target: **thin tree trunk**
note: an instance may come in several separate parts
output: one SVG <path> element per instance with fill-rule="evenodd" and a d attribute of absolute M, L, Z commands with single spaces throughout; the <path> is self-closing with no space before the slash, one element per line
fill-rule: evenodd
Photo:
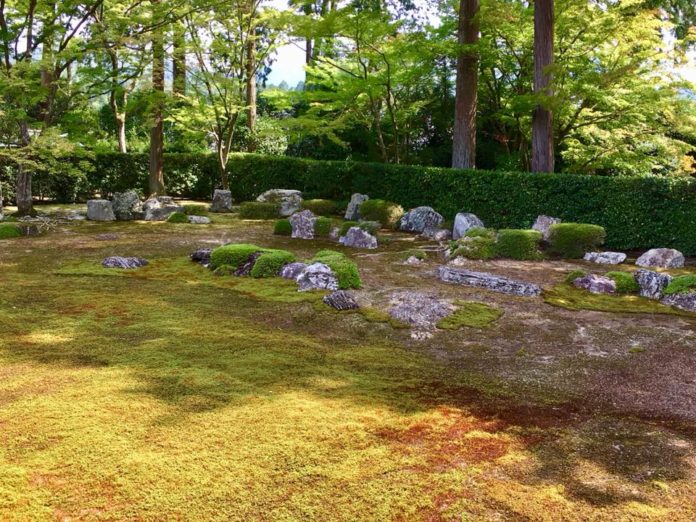
<path fill-rule="evenodd" d="M 255 32 L 252 27 L 251 33 L 248 38 L 246 51 L 247 55 L 246 66 L 246 93 L 247 115 L 247 125 L 249 133 L 249 137 L 247 147 L 247 152 L 254 152 L 257 146 L 255 132 L 256 132 L 257 112 L 257 95 L 256 72 L 256 49 Z"/>
<path fill-rule="evenodd" d="M 116 122 L 117 129 L 118 145 L 118 149 L 120 153 L 127 153 L 128 149 L 127 145 L 126 128 L 126 117 L 124 113 L 117 113 L 115 118 Z"/>
<path fill-rule="evenodd" d="M 553 92 L 551 86 L 552 76 L 550 70 L 554 60 L 554 0 L 535 0 L 534 9 L 534 92 L 539 95 L 552 96 Z M 554 172 L 553 122 L 553 115 L 551 110 L 540 104 L 534 109 L 532 125 L 532 172 Z"/>
<path fill-rule="evenodd" d="M 470 47 L 459 52 L 457 58 L 457 69 L 452 164 L 452 168 L 475 168 L 476 158 L 476 124 L 479 53 Z M 480 5 L 478 0 L 460 0 L 458 35 L 458 44 L 472 46 L 477 44 L 479 40 L 479 29 L 478 14 Z"/>
<path fill-rule="evenodd" d="M 176 95 L 185 95 L 186 91 L 187 83 L 186 44 L 185 31 L 184 24 L 180 21 L 173 23 L 173 48 L 172 52 L 173 70 L 173 93 Z"/>
<path fill-rule="evenodd" d="M 153 59 L 152 72 L 152 82 L 153 94 L 155 98 L 153 110 L 153 125 L 151 129 L 149 175 L 149 189 L 150 195 L 161 195 L 165 194 L 163 167 L 164 134 L 163 121 L 163 103 L 165 80 L 164 82 L 165 60 L 163 29 L 159 27 L 153 31 L 152 44 L 152 55 Z M 160 0 L 152 0 L 153 8 L 155 11 Z"/>

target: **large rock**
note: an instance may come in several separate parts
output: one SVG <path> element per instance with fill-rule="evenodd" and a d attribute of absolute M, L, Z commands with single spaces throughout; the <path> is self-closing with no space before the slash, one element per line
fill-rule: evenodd
<path fill-rule="evenodd" d="M 89 200 L 87 203 L 87 219 L 95 221 L 112 221 L 116 220 L 113 210 L 113 207 L 111 202 L 107 200 Z"/>
<path fill-rule="evenodd" d="M 487 273 L 477 272 L 445 266 L 441 266 L 438 271 L 439 279 L 445 282 L 486 289 L 497 292 L 513 295 L 532 297 L 540 295 L 542 289 L 538 285 L 531 283 L 519 281 L 497 276 Z"/>
<path fill-rule="evenodd" d="M 191 224 L 210 224 L 211 222 L 210 218 L 203 216 L 193 215 L 189 215 L 188 218 L 188 222 Z"/>
<path fill-rule="evenodd" d="M 223 189 L 216 189 L 213 196 L 212 203 L 210 207 L 210 211 L 218 213 L 230 212 L 232 208 L 232 203 L 233 203 L 231 191 Z"/>
<path fill-rule="evenodd" d="M 345 246 L 354 248 L 375 249 L 378 247 L 378 242 L 376 237 L 359 227 L 350 227 L 345 236 L 340 237 L 339 242 Z"/>
<path fill-rule="evenodd" d="M 286 264 L 282 267 L 279 274 L 282 278 L 294 280 L 296 281 L 300 274 L 307 268 L 307 264 L 300 262 L 295 262 Z"/>
<path fill-rule="evenodd" d="M 314 239 L 314 227 L 316 218 L 310 210 L 302 210 L 304 211 L 294 213 L 289 219 L 292 229 L 291 238 L 307 239 Z"/>
<path fill-rule="evenodd" d="M 536 219 L 535 223 L 532 225 L 532 229 L 537 231 L 541 233 L 544 241 L 549 241 L 551 227 L 562 222 L 562 219 L 544 215 L 539 215 Z"/>
<path fill-rule="evenodd" d="M 117 220 L 124 221 L 128 221 L 142 218 L 143 214 L 143 206 L 139 196 L 135 191 L 129 191 L 125 192 L 115 192 L 112 199 L 113 212 Z"/>
<path fill-rule="evenodd" d="M 298 291 L 323 290 L 338 290 L 338 280 L 330 267 L 322 263 L 316 262 L 306 267 L 299 275 L 296 280 L 299 286 Z"/>
<path fill-rule="evenodd" d="M 345 291 L 340 290 L 331 293 L 323 298 L 323 302 L 337 310 L 341 311 L 358 309 L 359 305 L 353 295 Z"/>
<path fill-rule="evenodd" d="M 675 249 L 663 248 L 658 248 L 647 251 L 636 260 L 636 265 L 643 267 L 670 268 L 679 268 L 684 266 L 685 259 L 682 253 Z"/>
<path fill-rule="evenodd" d="M 573 281 L 574 286 L 588 291 L 592 293 L 600 294 L 601 293 L 612 294 L 616 292 L 616 282 L 610 278 L 593 274 L 589 274 L 578 278 Z"/>
<path fill-rule="evenodd" d="M 359 221 L 361 217 L 360 212 L 360 207 L 365 201 L 369 200 L 369 196 L 362 194 L 358 193 L 354 193 L 351 197 L 351 199 L 346 210 L 345 219 L 349 221 Z"/>
<path fill-rule="evenodd" d="M 640 296 L 658 300 L 658 299 L 662 298 L 664 289 L 668 286 L 672 279 L 672 277 L 667 274 L 662 274 L 649 270 L 641 269 L 634 272 L 634 277 L 640 288 Z"/>
<path fill-rule="evenodd" d="M 604 264 L 615 265 L 623 263 L 626 259 L 626 254 L 618 252 L 589 252 L 584 255 L 584 260 L 587 261 L 599 264 Z"/>
<path fill-rule="evenodd" d="M 420 328 L 434 328 L 439 320 L 451 314 L 454 310 L 454 306 L 448 302 L 429 295 L 417 292 L 403 291 L 392 295 L 390 301 L 389 315 L 399 321 Z"/>
<path fill-rule="evenodd" d="M 279 215 L 285 217 L 290 216 L 301 209 L 303 200 L 301 192 L 297 190 L 279 189 L 271 189 L 258 196 L 257 201 L 262 202 L 277 203 L 279 206 Z"/>
<path fill-rule="evenodd" d="M 112 256 L 105 258 L 102 262 L 102 266 L 106 268 L 133 269 L 141 267 L 147 265 L 148 261 L 144 259 L 136 257 L 130 257 Z"/>
<path fill-rule="evenodd" d="M 661 303 L 691 312 L 696 312 L 696 291 L 688 291 L 690 292 L 670 295 L 662 299 Z"/>
<path fill-rule="evenodd" d="M 151 197 L 143 203 L 144 219 L 147 221 L 166 221 L 171 214 L 175 212 L 183 212 L 183 207 L 176 204 L 170 196 L 160 196 L 158 197 Z"/>
<path fill-rule="evenodd" d="M 427 229 L 437 229 L 445 218 L 430 207 L 423 206 L 412 209 L 403 215 L 399 223 L 399 229 L 403 231 L 410 232 L 422 233 Z"/>
<path fill-rule="evenodd" d="M 475 228 L 484 228 L 484 224 L 475 214 L 469 213 L 458 213 L 455 218 L 453 230 L 452 239 L 457 240 L 465 236 L 468 230 Z"/>

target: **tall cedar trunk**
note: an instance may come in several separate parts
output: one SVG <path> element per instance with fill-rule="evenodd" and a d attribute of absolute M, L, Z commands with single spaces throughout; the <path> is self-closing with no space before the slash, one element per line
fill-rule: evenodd
<path fill-rule="evenodd" d="M 176 21 L 173 25 L 173 47 L 172 51 L 173 71 L 173 94 L 185 96 L 187 83 L 186 46 L 185 27 L 181 21 Z"/>
<path fill-rule="evenodd" d="M 458 53 L 457 60 L 457 69 L 452 164 L 452 168 L 475 168 L 476 152 L 476 123 L 479 53 L 474 49 L 468 48 Z M 479 32 L 478 13 L 480 5 L 478 0 L 460 0 L 459 22 L 458 29 L 458 41 L 460 45 L 474 46 L 479 40 Z"/>
<path fill-rule="evenodd" d="M 256 49 L 255 32 L 253 27 L 248 37 L 246 53 L 247 53 L 246 70 L 246 93 L 247 115 L 247 125 L 249 132 L 249 136 L 247 148 L 248 153 L 256 151 L 256 136 L 255 136 L 257 116 L 257 96 L 256 73 Z"/>
<path fill-rule="evenodd" d="M 17 212 L 19 216 L 34 215 L 33 207 L 32 182 L 32 172 L 26 170 L 25 166 L 19 163 L 16 184 L 16 196 Z M 27 147 L 30 143 L 30 138 L 28 126 L 25 121 L 20 124 L 20 138 L 22 147 Z"/>
<path fill-rule="evenodd" d="M 164 80 L 165 62 L 164 39 L 162 25 L 153 29 L 152 46 L 153 63 L 152 68 L 152 85 L 154 98 L 153 113 L 153 125 L 151 129 L 150 148 L 149 181 L 149 189 L 150 195 L 163 195 L 165 192 L 163 172 L 163 153 L 164 145 L 163 116 Z M 153 8 L 157 9 L 160 0 L 152 0 Z"/>
<path fill-rule="evenodd" d="M 550 70 L 554 60 L 554 0 L 535 0 L 534 9 L 534 93 L 549 96 L 554 95 L 551 86 L 552 77 Z M 553 112 L 540 104 L 534 109 L 532 125 L 532 172 L 554 172 L 553 124 Z"/>

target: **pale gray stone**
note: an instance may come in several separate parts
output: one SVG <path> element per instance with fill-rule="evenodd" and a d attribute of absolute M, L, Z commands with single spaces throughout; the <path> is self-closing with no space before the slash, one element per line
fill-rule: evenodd
<path fill-rule="evenodd" d="M 589 252 L 584 255 L 584 260 L 587 261 L 599 264 L 604 264 L 615 265 L 623 263 L 626 259 L 626 254 L 618 252 Z"/>
<path fill-rule="evenodd" d="M 133 269 L 141 267 L 147 265 L 148 261 L 142 258 L 134 257 L 111 256 L 106 258 L 102 261 L 102 266 L 106 268 Z"/>
<path fill-rule="evenodd" d="M 448 266 L 440 266 L 438 275 L 441 281 L 445 282 L 486 289 L 497 292 L 515 295 L 533 297 L 540 295 L 541 291 L 541 287 L 533 283 L 519 281 L 497 276 L 488 273 L 469 271 L 469 270 L 453 268 Z"/>
<path fill-rule="evenodd" d="M 216 189 L 213 196 L 212 203 L 210 207 L 210 212 L 221 213 L 230 212 L 232 208 L 233 201 L 231 191 L 223 189 Z"/>
<path fill-rule="evenodd" d="M 616 282 L 610 278 L 593 274 L 589 274 L 578 278 L 573 281 L 574 286 L 588 291 L 592 293 L 600 294 L 601 293 L 612 294 L 616 292 Z"/>
<path fill-rule="evenodd" d="M 359 221 L 361 216 L 360 215 L 360 207 L 365 201 L 369 200 L 369 196 L 363 194 L 355 193 L 351 197 L 351 199 L 346 210 L 345 219 L 349 221 Z"/>
<path fill-rule="evenodd" d="M 281 269 L 279 276 L 286 279 L 297 280 L 298 276 L 304 271 L 307 266 L 307 264 L 300 262 L 295 262 L 284 265 Z"/>
<path fill-rule="evenodd" d="M 378 241 L 376 237 L 359 227 L 350 227 L 345 236 L 340 237 L 339 242 L 345 246 L 355 248 L 370 249 L 374 249 L 378 248 Z"/>
<path fill-rule="evenodd" d="M 548 241 L 550 236 L 551 227 L 562 222 L 562 219 L 544 215 L 539 215 L 536 219 L 535 223 L 532 225 L 532 229 L 537 231 L 541 233 L 543 241 Z"/>
<path fill-rule="evenodd" d="M 191 224 L 210 224 L 211 222 L 210 218 L 209 218 L 205 216 L 189 215 L 188 218 L 188 222 Z"/>
<path fill-rule="evenodd" d="M 122 193 L 118 192 L 114 193 L 112 200 L 113 210 L 116 219 L 122 221 L 128 221 L 136 219 L 136 217 L 140 217 L 143 210 L 143 206 L 139 196 L 135 191 L 127 191 Z"/>
<path fill-rule="evenodd" d="M 316 218 L 310 210 L 304 210 L 294 214 L 289 218 L 292 228 L 291 238 L 308 239 L 314 239 L 314 226 Z"/>
<path fill-rule="evenodd" d="M 658 300 L 663 296 L 664 289 L 668 286 L 672 279 L 672 277 L 667 274 L 662 274 L 649 270 L 641 269 L 634 272 L 634 277 L 640 288 L 640 296 Z"/>
<path fill-rule="evenodd" d="M 675 249 L 663 248 L 656 248 L 646 252 L 636 260 L 636 265 L 643 267 L 668 268 L 679 268 L 684 267 L 685 259 L 682 253 Z"/>
<path fill-rule="evenodd" d="M 390 316 L 399 321 L 421 329 L 434 328 L 438 321 L 451 314 L 456 309 L 451 303 L 428 294 L 424 294 L 419 292 L 404 291 L 393 294 L 390 298 L 390 307 L 388 311 Z"/>
<path fill-rule="evenodd" d="M 298 291 L 324 290 L 330 290 L 334 291 L 339 289 L 337 278 L 329 266 L 319 262 L 315 262 L 304 269 L 298 276 L 296 280 L 299 286 Z"/>
<path fill-rule="evenodd" d="M 112 221 L 116 220 L 113 210 L 113 207 L 111 202 L 107 200 L 89 200 L 87 203 L 87 219 L 94 221 Z"/>
<path fill-rule="evenodd" d="M 358 309 L 359 305 L 354 296 L 348 292 L 340 290 L 331 293 L 323 298 L 323 302 L 337 310 L 341 311 Z"/>
<path fill-rule="evenodd" d="M 469 213 L 458 213 L 455 218 L 452 236 L 452 240 L 457 240 L 465 236 L 467 231 L 473 228 L 484 228 L 484 224 L 475 214 Z"/>
<path fill-rule="evenodd" d="M 258 196 L 256 200 L 260 202 L 277 203 L 279 206 L 279 214 L 283 217 L 287 217 L 292 215 L 301 209 L 303 200 L 301 192 L 297 190 L 281 189 L 271 189 Z"/>
<path fill-rule="evenodd" d="M 432 207 L 422 206 L 410 210 L 400 218 L 399 229 L 403 231 L 410 232 L 422 233 L 427 229 L 435 229 L 439 227 L 444 220 L 443 216 L 436 212 Z"/>
<path fill-rule="evenodd" d="M 422 236 L 428 239 L 440 242 L 448 241 L 452 239 L 452 232 L 448 230 L 444 229 L 434 228 L 427 228 L 422 234 Z"/>
<path fill-rule="evenodd" d="M 660 302 L 666 305 L 675 307 L 684 310 L 692 312 L 696 312 L 696 291 L 693 290 L 688 292 L 675 294 L 664 297 Z"/>
<path fill-rule="evenodd" d="M 156 197 L 152 196 L 143 203 L 144 220 L 149 221 L 166 221 L 171 214 L 175 212 L 183 212 L 183 207 L 176 204 L 170 196 L 162 196 Z"/>

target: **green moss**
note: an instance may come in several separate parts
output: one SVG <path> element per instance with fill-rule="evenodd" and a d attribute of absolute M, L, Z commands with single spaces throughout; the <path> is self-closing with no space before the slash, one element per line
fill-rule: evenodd
<path fill-rule="evenodd" d="M 540 258 L 539 245 L 542 238 L 542 234 L 535 230 L 502 229 L 498 231 L 496 248 L 498 256 L 518 260 L 534 260 Z"/>
<path fill-rule="evenodd" d="M 428 254 L 426 251 L 418 249 L 412 249 L 405 252 L 401 255 L 402 259 L 406 260 L 413 257 L 422 261 L 428 259 Z"/>
<path fill-rule="evenodd" d="M 279 213 L 279 206 L 277 203 L 269 202 L 243 202 L 240 206 L 239 215 L 241 219 L 259 220 L 274 219 L 278 217 Z"/>
<path fill-rule="evenodd" d="M 484 237 L 490 239 L 496 239 L 496 230 L 482 227 L 473 227 L 465 233 L 464 237 Z"/>
<path fill-rule="evenodd" d="M 550 249 L 552 253 L 568 258 L 582 258 L 586 252 L 597 250 L 604 242 L 606 235 L 605 229 L 599 225 L 576 223 L 559 223 L 551 226 L 549 240 Z"/>
<path fill-rule="evenodd" d="M 465 327 L 480 328 L 485 328 L 489 326 L 503 315 L 503 311 L 483 303 L 460 301 L 455 302 L 458 308 L 454 313 L 444 318 L 437 323 L 437 327 L 442 329 L 455 330 Z"/>
<path fill-rule="evenodd" d="M 216 276 L 230 276 L 234 275 L 239 266 L 225 264 L 215 267 L 212 273 Z"/>
<path fill-rule="evenodd" d="M 207 205 L 197 204 L 187 204 L 183 206 L 183 211 L 186 215 L 190 215 L 207 216 L 209 212 L 209 208 Z"/>
<path fill-rule="evenodd" d="M 181 212 L 175 212 L 171 214 L 170 214 L 168 218 L 167 217 L 167 222 L 171 223 L 175 223 L 179 224 L 184 223 L 188 223 L 188 217 L 185 213 Z"/>
<path fill-rule="evenodd" d="M 340 289 L 361 288 L 362 284 L 359 272 L 357 265 L 342 253 L 330 250 L 322 250 L 317 253 L 311 262 L 320 262 L 325 264 L 331 268 L 337 277 Z"/>
<path fill-rule="evenodd" d="M 339 232 L 340 236 L 345 236 L 350 228 L 359 226 L 359 223 L 355 221 L 344 221 L 341 225 L 340 230 Z"/>
<path fill-rule="evenodd" d="M 468 259 L 483 260 L 489 260 L 494 258 L 497 254 L 496 242 L 494 238 L 483 236 L 466 237 L 453 243 L 454 249 L 452 253 L 452 257 L 463 257 Z"/>
<path fill-rule="evenodd" d="M 256 252 L 264 251 L 264 249 L 252 244 L 244 244 L 240 243 L 221 246 L 213 250 L 211 254 L 211 261 L 210 265 L 213 270 L 224 265 L 235 267 L 235 269 L 245 262 L 250 256 Z"/>
<path fill-rule="evenodd" d="M 320 237 L 329 237 L 333 223 L 332 219 L 325 217 L 317 217 L 314 223 L 314 230 L 315 236 Z"/>
<path fill-rule="evenodd" d="M 265 253 L 259 257 L 254 265 L 250 274 L 254 278 L 265 278 L 277 276 L 281 268 L 286 264 L 296 261 L 295 255 L 290 252 L 283 250 L 273 250 Z"/>
<path fill-rule="evenodd" d="M 691 290 L 696 288 L 696 274 L 686 274 L 688 275 L 683 275 L 673 278 L 669 285 L 665 288 L 664 292 L 666 295 L 670 295 L 689 292 Z"/>
<path fill-rule="evenodd" d="M 23 236 L 20 227 L 14 224 L 10 223 L 0 223 L 0 239 L 6 239 L 19 237 Z"/>
<path fill-rule="evenodd" d="M 322 199 L 313 199 L 311 200 L 304 200 L 302 203 L 302 208 L 312 211 L 316 216 L 327 216 L 336 215 L 339 211 L 340 207 L 338 203 L 332 200 Z"/>
<path fill-rule="evenodd" d="M 571 284 L 577 279 L 580 278 L 587 276 L 587 272 L 580 270 L 573 270 L 566 276 L 565 281 L 566 283 Z"/>
<path fill-rule="evenodd" d="M 605 276 L 615 281 L 617 294 L 632 294 L 640 292 L 640 286 L 636 281 L 633 274 L 629 272 L 619 271 L 611 271 L 605 274 Z"/>
<path fill-rule="evenodd" d="M 373 323 L 382 323 L 389 324 L 392 328 L 399 329 L 408 329 L 411 327 L 406 323 L 397 320 L 390 316 L 389 313 L 383 310 L 371 307 L 361 307 L 358 311 L 366 321 Z"/>
<path fill-rule="evenodd" d="M 360 215 L 363 220 L 368 221 L 375 221 L 380 223 L 383 228 L 394 228 L 404 213 L 403 207 L 395 203 L 378 199 L 372 199 L 364 202 L 360 208 Z"/>
<path fill-rule="evenodd" d="M 297 284 L 293 281 L 281 278 L 260 279 L 248 278 L 237 278 L 232 289 L 237 292 L 243 293 L 259 300 L 282 303 L 320 302 L 327 293 L 323 291 L 307 292 L 297 292 Z"/>
<path fill-rule="evenodd" d="M 273 234 L 283 236 L 290 236 L 292 233 L 292 225 L 288 219 L 280 219 L 275 222 Z"/>

